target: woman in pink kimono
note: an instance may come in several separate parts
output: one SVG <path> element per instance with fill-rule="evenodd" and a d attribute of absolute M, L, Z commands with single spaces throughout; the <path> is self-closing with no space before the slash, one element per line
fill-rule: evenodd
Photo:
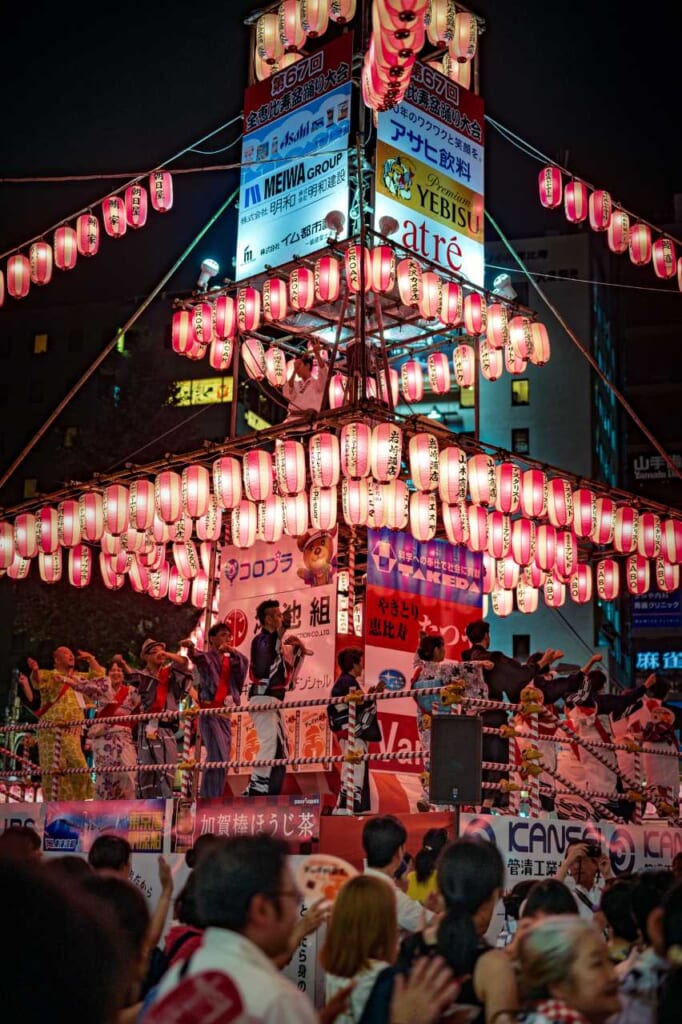
<path fill-rule="evenodd" d="M 136 795 L 136 775 L 135 771 L 102 772 L 103 769 L 119 766 L 133 769 L 137 762 L 137 751 L 132 734 L 131 723 L 97 723 L 97 719 L 106 719 L 131 715 L 139 709 L 140 698 L 135 688 L 125 685 L 122 666 L 116 660 L 111 666 L 107 676 L 96 681 L 97 692 L 91 692 L 98 704 L 94 725 L 89 730 L 96 773 L 95 798 L 103 800 L 133 800 Z M 91 691 L 95 690 L 95 684 L 91 684 Z"/>

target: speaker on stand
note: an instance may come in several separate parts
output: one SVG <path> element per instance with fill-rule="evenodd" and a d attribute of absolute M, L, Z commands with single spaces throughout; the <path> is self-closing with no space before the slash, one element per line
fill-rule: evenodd
<path fill-rule="evenodd" d="M 451 715 L 434 715 L 431 722 L 431 763 L 429 797 L 431 803 L 452 806 L 454 811 L 455 835 L 459 835 L 459 809 L 461 805 L 479 805 L 482 801 L 482 722 L 479 716 Z"/>

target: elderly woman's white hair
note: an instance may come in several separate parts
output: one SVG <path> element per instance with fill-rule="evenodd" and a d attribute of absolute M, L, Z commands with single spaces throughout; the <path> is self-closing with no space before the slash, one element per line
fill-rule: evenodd
<path fill-rule="evenodd" d="M 577 957 L 580 941 L 587 935 L 596 935 L 595 925 L 575 915 L 557 915 L 542 919 L 530 929 L 521 941 L 519 952 L 519 982 L 524 1000 L 532 1001 L 551 997 L 550 987 L 566 980 Z"/>

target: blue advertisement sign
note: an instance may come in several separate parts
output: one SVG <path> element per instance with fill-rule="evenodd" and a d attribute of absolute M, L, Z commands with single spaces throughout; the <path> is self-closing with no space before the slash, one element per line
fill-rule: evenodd
<path fill-rule="evenodd" d="M 483 571 L 482 556 L 443 540 L 420 542 L 409 534 L 384 529 L 368 531 L 368 585 L 389 588 L 402 593 L 418 594 L 441 601 L 481 607 Z"/>
<path fill-rule="evenodd" d="M 633 630 L 643 631 L 655 629 L 682 629 L 682 604 L 679 589 L 671 593 L 652 590 L 642 596 L 632 597 L 632 626 Z"/>

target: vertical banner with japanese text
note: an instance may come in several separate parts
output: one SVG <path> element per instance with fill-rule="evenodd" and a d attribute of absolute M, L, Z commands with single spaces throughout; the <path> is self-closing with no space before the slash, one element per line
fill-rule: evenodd
<path fill-rule="evenodd" d="M 481 287 L 484 282 L 484 112 L 482 99 L 439 73 L 432 66 L 416 61 L 404 102 L 378 116 L 374 227 L 383 234 L 392 235 L 406 248 L 451 272 L 462 275 Z"/>
<path fill-rule="evenodd" d="M 350 128 L 352 33 L 346 33 L 296 63 L 247 89 L 245 99 L 236 271 L 238 280 L 311 252 L 325 244 L 332 230 L 324 219 L 331 213 L 342 225 L 336 239 L 347 238 L 348 196 L 348 144 Z"/>

